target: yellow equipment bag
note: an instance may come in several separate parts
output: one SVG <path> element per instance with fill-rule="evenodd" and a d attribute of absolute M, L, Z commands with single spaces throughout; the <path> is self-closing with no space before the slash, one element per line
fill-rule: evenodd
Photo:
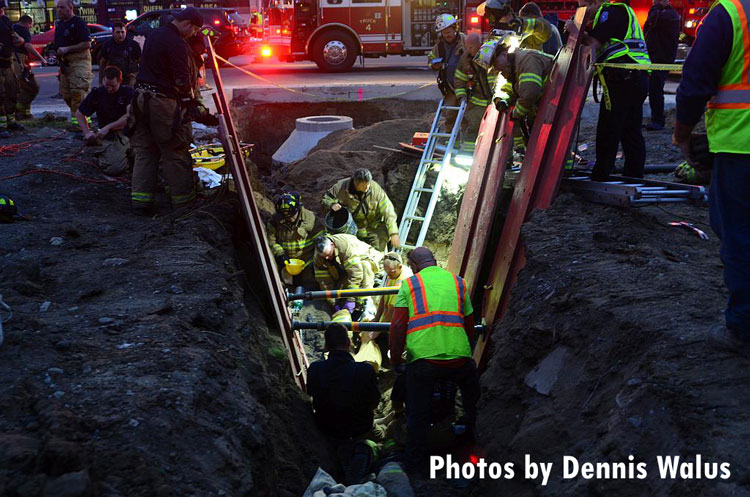
<path fill-rule="evenodd" d="M 203 167 L 212 170 L 218 169 L 225 165 L 225 154 L 221 142 L 212 144 L 195 147 L 190 150 L 194 168 Z M 243 143 L 241 146 L 244 157 L 248 158 L 254 145 Z"/>

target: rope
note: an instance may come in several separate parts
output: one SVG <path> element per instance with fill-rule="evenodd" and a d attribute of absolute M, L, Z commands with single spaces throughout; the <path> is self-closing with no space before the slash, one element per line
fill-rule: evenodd
<path fill-rule="evenodd" d="M 434 82 L 426 83 L 416 88 L 401 92 L 385 96 L 371 97 L 356 100 L 348 99 L 331 99 L 324 95 L 313 94 L 278 84 L 253 72 L 233 64 L 224 58 L 215 54 L 215 58 L 232 67 L 256 79 L 264 82 L 281 89 L 294 93 L 308 96 L 332 102 L 336 102 L 369 101 L 381 99 L 393 98 L 405 95 L 425 88 L 437 84 Z"/>
<path fill-rule="evenodd" d="M 64 130 L 52 137 L 33 140 L 7 145 L 0 145 L 0 157 L 13 157 L 22 151 L 31 148 L 35 144 L 56 140 L 66 134 L 68 132 Z"/>

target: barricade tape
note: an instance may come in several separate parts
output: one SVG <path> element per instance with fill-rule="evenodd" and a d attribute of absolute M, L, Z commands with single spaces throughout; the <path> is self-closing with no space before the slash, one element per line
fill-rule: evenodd
<path fill-rule="evenodd" d="M 602 67 L 606 67 L 630 70 L 650 70 L 659 71 L 682 72 L 683 64 L 648 64 L 626 63 L 598 63 L 595 64 L 597 68 Z"/>
<path fill-rule="evenodd" d="M 605 107 L 608 111 L 611 110 L 611 101 L 603 72 L 603 68 L 609 68 L 631 70 L 637 70 L 682 72 L 682 64 L 648 64 L 626 63 L 597 63 L 595 66 L 597 76 L 602 87 L 603 100 Z"/>
<path fill-rule="evenodd" d="M 221 56 L 215 55 L 216 59 L 260 81 L 262 81 L 278 88 L 294 93 L 308 96 L 320 99 L 329 102 L 357 102 L 393 98 L 405 95 L 428 87 L 436 84 L 436 82 L 427 83 L 415 88 L 405 91 L 389 95 L 375 97 L 371 97 L 359 99 L 332 99 L 324 95 L 320 95 L 309 93 L 282 85 L 274 82 L 242 67 L 237 66 Z"/>

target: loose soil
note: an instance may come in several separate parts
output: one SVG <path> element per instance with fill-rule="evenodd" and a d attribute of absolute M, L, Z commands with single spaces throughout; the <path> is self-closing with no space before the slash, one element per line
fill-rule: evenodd
<path fill-rule="evenodd" d="M 0 190 L 13 196 L 27 219 L 0 227 L 0 293 L 13 310 L 0 353 L 0 496 L 126 496 L 175 495 L 300 496 L 318 466 L 336 474 L 331 449 L 315 428 L 307 398 L 296 390 L 277 331 L 272 329 L 236 199 L 229 191 L 213 192 L 198 211 L 174 214 L 163 202 L 155 219 L 136 218 L 129 213 L 129 188 L 120 182 L 93 183 L 37 172 L 13 179 L 3 178 L 42 167 L 100 181 L 105 179 L 90 162 L 90 154 L 68 133 L 0 160 Z M 482 385 L 477 453 L 493 461 L 515 461 L 518 475 L 511 481 L 473 482 L 464 488 L 441 481 L 414 480 L 416 495 L 477 496 L 661 495 L 740 496 L 749 494 L 748 414 L 747 359 L 711 348 L 705 340 L 707 326 L 720 321 L 726 296 L 716 238 L 707 226 L 707 209 L 680 205 L 624 210 L 587 203 L 565 192 L 548 211 L 535 213 L 524 229 L 528 260 L 518 279 L 508 313 L 496 329 Z M 305 160 L 274 172 L 265 161 L 291 130 L 295 116 L 330 113 L 323 109 L 300 113 L 307 105 L 290 104 L 286 115 L 264 106 L 267 121 L 274 115 L 279 126 L 249 133 L 251 117 L 237 108 L 247 141 L 259 143 L 255 187 L 264 211 L 270 211 L 269 198 L 285 187 L 300 190 L 307 206 L 316 208 L 324 190 L 357 167 L 370 167 L 401 212 L 418 161 L 403 155 L 373 150 L 371 143 L 391 147 L 430 125 L 414 108 L 355 118 L 357 129 L 331 134 Z M 626 461 L 630 454 L 649 465 L 646 480 L 563 480 L 560 470 L 563 454 L 591 462 Z M 707 460 L 731 462 L 732 477 L 727 482 L 659 480 L 655 455 L 682 455 L 691 460 L 699 453 Z M 547 396 L 526 385 L 523 379 L 556 349 L 565 359 Z M 647 134 L 650 164 L 680 160 L 667 131 Z M 556 465 L 547 487 L 521 479 L 523 455 Z M 676 220 L 696 221 L 711 237 L 707 242 L 666 223 Z M 60 134 L 53 123 L 39 123 L 26 135 L 47 138 Z M 583 126 L 581 136 L 593 160 L 593 125 Z M 441 228 L 434 246 L 447 247 L 451 233 Z M 446 226 L 457 203 L 440 203 Z M 17 135 L 8 144 L 29 138 Z"/>

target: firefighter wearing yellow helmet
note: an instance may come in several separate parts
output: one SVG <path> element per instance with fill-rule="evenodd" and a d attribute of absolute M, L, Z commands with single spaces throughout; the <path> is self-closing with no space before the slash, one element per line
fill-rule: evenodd
<path fill-rule="evenodd" d="M 458 19 L 451 14 L 441 14 L 436 18 L 435 29 L 438 34 L 438 40 L 428 56 L 428 64 L 437 74 L 438 85 L 444 97 L 444 104 L 448 106 L 457 106 L 459 102 L 455 92 L 455 72 L 462 54 L 466 51 L 464 43 L 464 34 L 458 31 Z M 454 125 L 457 113 L 456 111 L 447 111 L 443 128 L 445 132 L 450 132 Z"/>

